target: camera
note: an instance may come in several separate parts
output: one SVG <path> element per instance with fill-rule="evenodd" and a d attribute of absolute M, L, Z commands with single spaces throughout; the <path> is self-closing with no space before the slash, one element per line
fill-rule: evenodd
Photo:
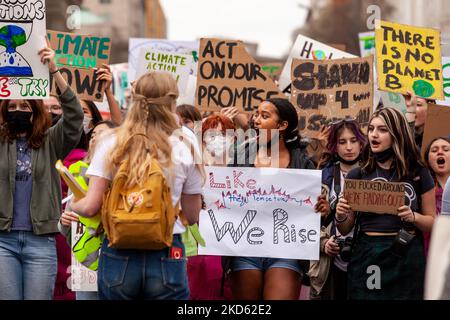
<path fill-rule="evenodd" d="M 392 246 L 392 251 L 396 254 L 400 256 L 405 256 L 408 250 L 409 246 L 413 239 L 414 239 L 415 235 L 402 228 L 399 232 L 395 239 L 395 240 Z"/>
<path fill-rule="evenodd" d="M 353 238 L 351 237 L 343 238 L 345 237 L 337 237 L 336 240 L 335 240 L 340 249 L 340 255 L 341 259 L 345 262 L 350 262 L 351 256 Z"/>

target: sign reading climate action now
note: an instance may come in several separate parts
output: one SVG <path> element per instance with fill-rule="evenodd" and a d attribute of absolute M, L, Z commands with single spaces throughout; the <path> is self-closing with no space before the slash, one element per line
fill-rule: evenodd
<path fill-rule="evenodd" d="M 344 198 L 347 200 L 353 211 L 358 211 L 376 213 L 398 215 L 398 209 L 404 205 L 405 201 L 405 187 L 403 183 L 396 183 L 381 181 L 358 180 L 346 179 L 344 187 Z"/>
<path fill-rule="evenodd" d="M 247 52 L 242 42 L 235 41 L 201 38 L 199 55 L 197 79 L 196 106 L 206 111 L 218 111 L 223 108 L 228 107 L 237 107 L 240 111 L 253 112 L 259 105 L 261 101 L 272 98 L 285 98 L 285 96 L 280 92 L 275 84 L 263 70 L 261 66 Z"/>
<path fill-rule="evenodd" d="M 418 97 L 443 100 L 443 88 L 442 75 L 440 34 L 438 30 L 421 28 L 381 21 L 379 26 L 376 29 L 376 45 L 379 88 L 381 90 L 406 94 L 410 91 L 415 93 Z"/>
<path fill-rule="evenodd" d="M 80 99 L 98 101 L 103 101 L 105 88 L 102 81 L 96 81 L 97 76 L 95 68 L 102 68 L 104 64 L 109 64 L 110 53 L 111 49 L 111 39 L 109 38 L 74 34 L 56 31 L 48 31 L 47 35 L 50 42 L 51 46 L 55 51 L 55 61 L 62 75 L 66 80 L 71 88 L 75 91 Z M 58 94 L 58 90 L 53 76 L 51 76 L 50 87 L 52 94 Z"/>

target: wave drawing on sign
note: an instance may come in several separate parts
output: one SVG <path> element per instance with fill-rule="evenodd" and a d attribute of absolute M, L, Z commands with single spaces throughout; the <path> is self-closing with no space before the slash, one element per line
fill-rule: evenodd
<path fill-rule="evenodd" d="M 298 206 L 313 206 L 310 196 L 306 199 L 298 199 L 292 196 L 281 188 L 277 189 L 272 185 L 270 191 L 260 188 L 256 190 L 252 190 L 248 191 L 244 194 L 239 193 L 237 190 L 232 191 L 222 192 L 221 197 L 222 198 L 212 203 L 219 209 L 217 210 L 230 208 L 228 206 L 234 203 L 239 205 L 240 208 L 248 204 L 251 199 L 253 202 L 274 203 L 291 203 L 298 204 Z"/>

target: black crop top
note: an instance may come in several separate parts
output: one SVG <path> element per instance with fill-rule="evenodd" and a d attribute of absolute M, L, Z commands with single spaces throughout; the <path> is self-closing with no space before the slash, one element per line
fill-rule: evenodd
<path fill-rule="evenodd" d="M 419 168 L 417 176 L 413 179 L 417 182 L 413 182 L 412 179 L 406 179 L 398 180 L 395 176 L 395 169 L 386 170 L 378 167 L 376 171 L 369 174 L 362 174 L 358 171 L 361 169 L 355 169 L 349 172 L 346 178 L 349 179 L 357 179 L 375 181 L 402 182 L 405 183 L 405 205 L 409 205 L 414 212 L 420 212 L 419 208 L 418 197 L 434 188 L 434 181 L 428 169 L 424 168 Z M 391 233 L 398 232 L 402 227 L 402 220 L 397 216 L 388 214 L 384 215 L 367 212 L 361 212 L 360 221 L 360 230 L 363 232 L 370 232 Z M 420 186 L 419 190 L 415 190 L 414 186 L 418 187 Z"/>

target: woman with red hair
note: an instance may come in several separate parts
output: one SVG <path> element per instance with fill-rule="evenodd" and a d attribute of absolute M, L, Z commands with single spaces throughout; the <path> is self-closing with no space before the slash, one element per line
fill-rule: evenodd
<path fill-rule="evenodd" d="M 220 256 L 194 256 L 188 258 L 188 278 L 190 290 L 190 300 L 221 300 L 231 298 L 231 291 L 227 282 L 222 287 L 222 268 Z M 233 143 L 234 131 L 235 127 L 232 121 L 228 117 L 221 115 L 211 115 L 204 120 L 202 126 L 202 138 L 203 160 L 205 165 L 214 166 L 226 166 L 228 158 L 228 153 Z"/>

